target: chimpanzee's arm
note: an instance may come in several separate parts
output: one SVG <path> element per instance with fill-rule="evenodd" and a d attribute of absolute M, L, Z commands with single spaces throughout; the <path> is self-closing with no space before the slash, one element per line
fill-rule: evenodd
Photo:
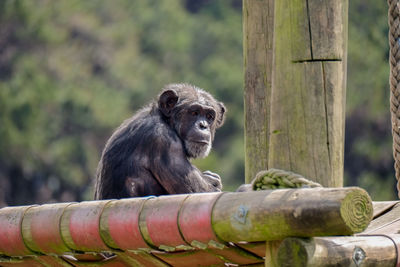
<path fill-rule="evenodd" d="M 180 140 L 173 141 L 168 139 L 168 143 L 163 143 L 160 148 L 151 160 L 150 169 L 153 175 L 166 191 L 170 194 L 192 193 L 199 192 L 212 192 L 221 191 L 221 183 L 219 177 L 214 177 L 210 174 L 200 172 L 197 168 L 190 163 L 185 154 L 182 144 Z"/>

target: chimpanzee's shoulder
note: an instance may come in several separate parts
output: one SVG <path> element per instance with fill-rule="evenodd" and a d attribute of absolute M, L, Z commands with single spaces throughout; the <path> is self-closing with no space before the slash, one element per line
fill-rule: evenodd
<path fill-rule="evenodd" d="M 164 120 L 160 117 L 155 117 L 150 120 L 153 124 L 152 123 L 153 134 L 161 140 L 170 141 L 180 141 L 180 140 L 175 130 L 175 129 Z"/>

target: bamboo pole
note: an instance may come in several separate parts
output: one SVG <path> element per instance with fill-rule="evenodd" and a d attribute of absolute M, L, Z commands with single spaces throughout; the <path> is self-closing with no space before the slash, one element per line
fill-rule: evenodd
<path fill-rule="evenodd" d="M 310 239 L 294 238 L 288 238 L 284 240 L 279 248 L 277 255 L 279 266 L 288 266 L 292 267 L 301 266 L 313 267 L 336 266 L 378 266 L 382 267 L 391 266 L 396 266 L 397 262 L 397 255 L 395 241 L 398 245 L 400 241 L 399 234 L 387 236 L 363 236 L 341 237 L 318 237 Z"/>

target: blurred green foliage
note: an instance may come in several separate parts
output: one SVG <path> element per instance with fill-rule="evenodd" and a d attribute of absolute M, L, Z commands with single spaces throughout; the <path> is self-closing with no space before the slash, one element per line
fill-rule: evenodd
<path fill-rule="evenodd" d="M 389 51 L 388 38 L 387 6 L 386 2 L 370 0 L 351 0 L 349 8 L 349 27 L 347 93 L 346 131 L 345 144 L 345 185 L 357 185 L 367 189 L 374 200 L 382 200 L 397 199 L 395 185 L 396 181 L 393 164 L 391 127 L 389 103 L 389 74 L 388 55 Z"/>
<path fill-rule="evenodd" d="M 194 163 L 202 170 L 209 169 L 221 174 L 225 190 L 233 190 L 244 180 L 242 35 L 241 0 L 170 0 L 166 1 L 146 0 L 83 1 L 73 0 L 0 0 L 0 206 L 91 199 L 94 174 L 105 141 L 119 124 L 156 95 L 164 84 L 172 82 L 188 82 L 204 88 L 226 104 L 228 111 L 226 124 L 217 133 L 213 151 L 210 156 Z M 390 199 L 395 197 L 388 100 L 387 32 L 386 3 L 372 0 L 351 0 L 350 4 L 349 29 L 348 94 L 348 119 L 346 137 L 346 185 L 362 185 L 377 199 Z"/>
<path fill-rule="evenodd" d="M 219 172 L 224 179 L 225 189 L 230 190 L 240 184 L 243 176 L 242 97 L 242 33 L 240 1 L 221 1 L 198 3 L 194 1 L 134 1 L 128 0 L 106 1 L 86 1 L 70 0 L 56 1 L 36 0 L 32 1 L 2 0 L 0 4 L 0 204 L 18 204 L 92 199 L 92 182 L 101 151 L 112 130 L 157 94 L 163 85 L 172 82 L 188 82 L 204 88 L 226 104 L 229 111 L 225 126 L 217 134 L 214 151 L 207 159 L 195 162 L 199 167 Z"/>

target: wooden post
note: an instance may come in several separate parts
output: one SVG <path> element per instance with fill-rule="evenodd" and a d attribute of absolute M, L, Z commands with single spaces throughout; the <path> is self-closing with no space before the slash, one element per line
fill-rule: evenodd
<path fill-rule="evenodd" d="M 243 9 L 244 32 L 245 108 L 246 182 L 250 181 L 258 171 L 269 168 L 289 170 L 303 175 L 325 186 L 334 187 L 343 185 L 343 164 L 347 42 L 347 20 L 348 0 L 329 1 L 309 0 L 244 0 Z"/>
<path fill-rule="evenodd" d="M 257 172 L 268 167 L 268 147 L 270 131 L 269 129 L 270 111 L 269 107 L 271 98 L 272 72 L 272 67 L 274 12 L 274 0 L 252 1 L 243 0 L 243 35 L 245 83 L 244 99 L 245 113 L 245 173 L 246 181 L 248 184 Z"/>
<path fill-rule="evenodd" d="M 221 240 L 228 242 L 238 242 L 242 241 L 253 242 L 281 240 L 289 236 L 304 237 L 343 235 L 350 235 L 361 232 L 367 227 L 372 218 L 372 202 L 367 192 L 360 188 L 352 187 L 344 188 L 322 188 L 267 190 L 254 192 L 228 193 L 223 194 L 215 204 L 212 212 L 211 219 L 214 232 Z"/>
<path fill-rule="evenodd" d="M 309 239 L 293 238 L 288 238 L 283 241 L 277 252 L 277 261 L 279 266 L 286 266 L 290 267 L 303 266 L 313 267 L 334 266 L 378 266 L 382 267 L 391 266 L 397 266 L 397 253 L 395 243 L 399 243 L 400 239 L 399 234 L 393 234 L 388 236 L 382 235 L 373 236 L 329 237 L 317 237 Z"/>

